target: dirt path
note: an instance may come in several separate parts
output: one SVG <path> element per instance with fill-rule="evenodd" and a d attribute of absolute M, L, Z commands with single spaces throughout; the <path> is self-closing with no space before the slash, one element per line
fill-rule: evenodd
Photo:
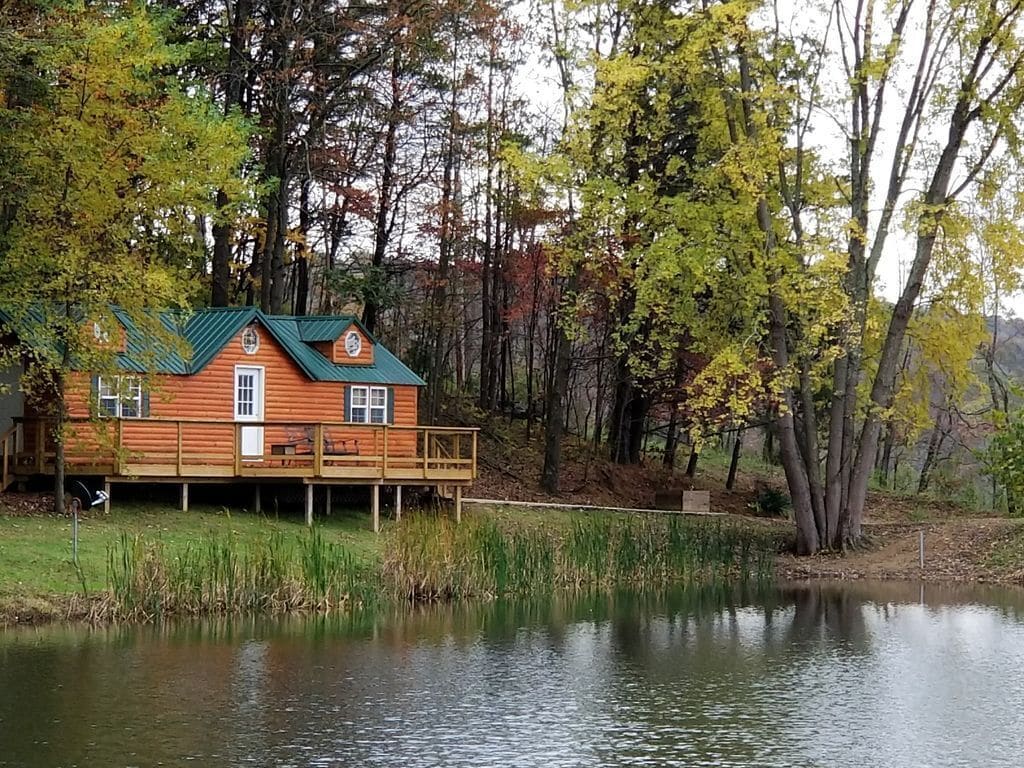
<path fill-rule="evenodd" d="M 921 579 L 935 581 L 1024 582 L 1024 570 L 1010 554 L 1024 531 L 1024 523 L 1003 518 L 967 518 L 919 522 L 889 522 L 864 525 L 871 542 L 866 548 L 844 555 L 823 555 L 811 558 L 781 557 L 779 563 L 780 575 L 789 578 L 897 579 Z M 924 531 L 925 565 L 923 569 L 919 566 L 919 540 Z"/>

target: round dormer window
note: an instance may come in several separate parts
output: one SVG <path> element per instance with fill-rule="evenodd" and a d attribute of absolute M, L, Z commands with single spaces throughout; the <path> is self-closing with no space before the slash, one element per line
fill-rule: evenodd
<path fill-rule="evenodd" d="M 249 355 L 255 354 L 259 348 L 259 335 L 255 327 L 249 327 L 244 330 L 241 339 L 241 345 L 244 352 Z"/>
<path fill-rule="evenodd" d="M 347 354 L 351 357 L 356 357 L 361 353 L 362 342 L 359 333 L 355 331 L 351 331 L 346 335 L 345 342 L 345 347 Z"/>

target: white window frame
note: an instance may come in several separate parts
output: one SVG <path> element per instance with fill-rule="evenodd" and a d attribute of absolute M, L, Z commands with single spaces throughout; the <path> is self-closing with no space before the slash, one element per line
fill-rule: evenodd
<path fill-rule="evenodd" d="M 350 386 L 350 412 L 349 417 L 351 423 L 382 424 L 387 423 L 388 403 L 388 387 Z M 380 397 L 380 404 L 374 404 L 374 395 Z"/>
<path fill-rule="evenodd" d="M 265 384 L 266 378 L 265 367 L 260 365 L 240 365 L 235 365 L 233 383 L 233 417 L 235 421 L 262 421 L 264 417 L 265 399 Z M 238 382 L 240 370 L 253 373 L 253 378 L 251 394 L 252 398 L 252 414 L 239 414 L 239 393 Z"/>
<path fill-rule="evenodd" d="M 103 417 L 124 419 L 143 418 L 143 390 L 141 377 L 135 376 L 119 376 L 97 376 L 97 400 L 99 415 Z M 133 414 L 125 405 L 133 405 L 135 410 Z M 111 394 L 104 394 L 105 389 Z"/>

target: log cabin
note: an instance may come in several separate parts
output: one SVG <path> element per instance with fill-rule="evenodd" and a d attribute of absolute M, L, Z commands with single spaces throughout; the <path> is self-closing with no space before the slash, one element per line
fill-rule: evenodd
<path fill-rule="evenodd" d="M 424 381 L 367 332 L 356 318 L 347 316 L 273 316 L 252 307 L 201 309 L 189 314 L 163 313 L 159 322 L 180 345 L 154 344 L 121 310 L 112 311 L 119 327 L 112 333 L 95 326 L 96 343 L 115 343 L 117 371 L 114 375 L 75 371 L 64 389 L 68 422 L 64 444 L 68 475 L 102 481 L 109 500 L 113 483 L 166 482 L 180 483 L 182 508 L 187 509 L 190 483 L 252 483 L 258 508 L 260 483 L 294 482 L 304 484 L 306 520 L 312 522 L 314 487 L 325 486 L 329 508 L 332 485 L 370 485 L 374 529 L 379 529 L 380 487 L 395 486 L 396 513 L 400 515 L 402 486 L 427 486 L 456 501 L 456 515 L 460 516 L 462 490 L 476 478 L 477 429 L 427 426 L 418 423 L 418 399 Z M 16 481 L 54 473 L 55 448 L 52 410 L 10 388 L 0 409 L 3 453 L 1 491 Z M 0 316 L 6 334 L 20 333 Z"/>

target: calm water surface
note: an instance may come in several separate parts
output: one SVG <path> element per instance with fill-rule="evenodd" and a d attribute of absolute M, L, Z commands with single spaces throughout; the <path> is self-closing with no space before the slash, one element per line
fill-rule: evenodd
<path fill-rule="evenodd" d="M 0 632 L 0 766 L 685 766 L 1021 766 L 1024 762 L 1024 598 L 1018 592 L 956 590 L 928 585 L 785 586 L 765 593 L 681 592 L 651 596 L 632 594 L 540 602 L 392 612 L 354 619 L 322 618 L 212 622 L 98 630 L 49 628 Z"/>

